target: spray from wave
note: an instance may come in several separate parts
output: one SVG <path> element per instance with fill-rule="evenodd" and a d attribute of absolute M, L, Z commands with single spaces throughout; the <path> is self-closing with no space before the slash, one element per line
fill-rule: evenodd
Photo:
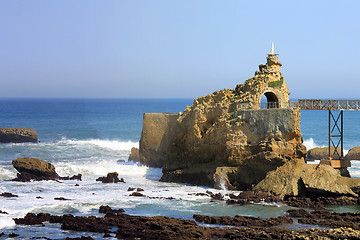
<path fill-rule="evenodd" d="M 64 138 L 58 143 L 62 144 L 66 144 L 76 146 L 76 145 L 81 146 L 91 145 L 94 146 L 106 149 L 113 150 L 131 150 L 132 147 L 137 147 L 138 149 L 139 145 L 138 142 L 126 141 L 110 140 L 90 139 L 86 140 L 68 139 Z"/>
<path fill-rule="evenodd" d="M 305 145 L 307 149 L 308 150 L 319 147 L 327 147 L 324 145 L 320 145 L 316 144 L 313 138 L 309 138 L 311 139 L 307 139 L 303 141 L 303 145 Z"/>

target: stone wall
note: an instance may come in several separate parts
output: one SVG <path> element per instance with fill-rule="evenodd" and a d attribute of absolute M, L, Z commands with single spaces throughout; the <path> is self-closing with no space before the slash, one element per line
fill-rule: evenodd
<path fill-rule="evenodd" d="M 139 148 L 140 156 L 140 160 L 142 164 L 152 167 L 162 167 L 163 163 L 167 158 L 167 150 L 170 143 L 179 129 L 178 123 L 177 122 L 178 114 L 172 113 L 144 113 L 143 118 L 143 128 L 142 130 Z"/>
<path fill-rule="evenodd" d="M 280 138 L 284 140 L 289 141 L 294 140 L 294 137 L 299 137 L 300 129 L 300 109 L 294 108 L 277 108 L 273 109 L 247 110 L 239 110 L 235 112 L 235 116 L 240 120 L 237 121 L 243 121 L 249 125 L 249 130 L 252 134 L 248 137 L 248 141 L 255 142 L 261 141 L 267 137 L 271 137 Z"/>

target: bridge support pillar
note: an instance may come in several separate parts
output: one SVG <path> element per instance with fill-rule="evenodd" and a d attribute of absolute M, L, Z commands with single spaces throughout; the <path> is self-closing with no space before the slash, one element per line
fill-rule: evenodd
<path fill-rule="evenodd" d="M 330 161 L 334 157 L 332 156 L 337 155 L 340 160 L 342 160 L 344 156 L 343 151 L 343 111 L 341 110 L 338 116 L 334 115 L 330 109 L 329 111 L 329 120 L 328 139 L 329 137 L 328 146 L 329 155 L 328 158 Z M 334 150 L 332 151 L 330 146 L 334 146 Z"/>

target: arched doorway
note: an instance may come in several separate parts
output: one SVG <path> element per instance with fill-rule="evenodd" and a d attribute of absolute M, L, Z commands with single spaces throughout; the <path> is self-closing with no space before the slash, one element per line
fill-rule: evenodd
<path fill-rule="evenodd" d="M 275 93 L 268 91 L 270 92 L 265 92 L 260 101 L 261 107 L 262 108 L 266 109 L 273 108 L 279 108 L 279 102 L 278 98 Z"/>

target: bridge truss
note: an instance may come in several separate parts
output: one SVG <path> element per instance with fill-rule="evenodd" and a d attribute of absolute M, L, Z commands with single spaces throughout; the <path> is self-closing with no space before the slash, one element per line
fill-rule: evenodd
<path fill-rule="evenodd" d="M 341 161 L 344 158 L 343 151 L 343 144 L 344 140 L 343 129 L 343 111 L 360 111 L 360 100 L 340 100 L 326 99 L 322 100 L 316 99 L 299 99 L 297 104 L 300 109 L 307 110 L 328 110 L 329 112 L 328 119 L 329 123 L 328 134 L 328 157 L 330 161 L 337 155 Z M 342 161 L 335 164 L 338 168 L 346 167 L 350 167 L 350 162 Z M 335 114 L 331 111 L 340 111 L 338 115 Z M 331 146 L 335 147 L 331 150 Z"/>

